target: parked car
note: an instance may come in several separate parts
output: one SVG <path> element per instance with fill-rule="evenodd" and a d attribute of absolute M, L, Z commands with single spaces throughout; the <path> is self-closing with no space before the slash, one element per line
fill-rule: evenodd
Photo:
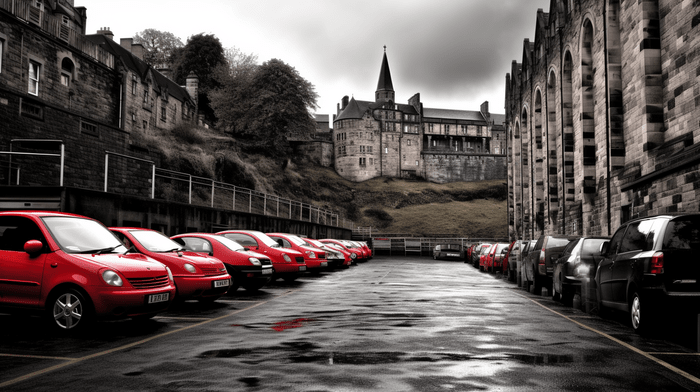
<path fill-rule="evenodd" d="M 472 244 L 468 247 L 467 248 L 465 252 L 465 258 L 464 263 L 472 263 L 471 259 L 473 251 L 478 244 L 474 243 L 476 244 Z"/>
<path fill-rule="evenodd" d="M 511 242 L 509 246 L 506 254 L 503 261 L 503 267 L 502 265 L 503 274 L 507 279 L 507 280 L 515 283 L 517 275 L 517 261 L 521 254 L 521 247 L 527 242 L 523 241 L 516 240 Z"/>
<path fill-rule="evenodd" d="M 603 245 L 602 256 L 595 277 L 597 288 L 599 310 L 616 309 L 630 313 L 632 327 L 637 333 L 650 330 L 663 309 L 679 305 L 682 312 L 698 313 L 700 302 L 700 214 L 679 214 L 677 215 L 661 215 L 635 219 L 622 224 L 613 235 L 611 240 Z"/>
<path fill-rule="evenodd" d="M 330 242 L 325 242 L 317 241 L 325 246 L 337 251 L 341 253 L 344 257 L 344 261 L 343 265 L 347 268 L 353 265 L 357 265 L 353 262 L 357 259 L 357 254 L 353 252 L 346 248 L 342 245 Z"/>
<path fill-rule="evenodd" d="M 328 239 L 321 239 L 320 242 L 325 243 L 330 243 L 335 244 L 340 246 L 347 251 L 355 255 L 352 262 L 356 263 L 360 261 L 364 261 L 364 252 L 358 247 L 346 240 Z"/>
<path fill-rule="evenodd" d="M 464 260 L 464 251 L 461 243 L 445 243 L 445 244 L 437 244 L 433 250 L 433 256 L 434 260 Z"/>
<path fill-rule="evenodd" d="M 350 265 L 352 261 L 349 256 L 344 255 L 339 249 L 335 249 L 328 245 L 321 242 L 317 240 L 308 238 L 304 238 L 305 241 L 316 247 L 325 251 L 329 269 L 333 269 L 341 267 L 346 267 Z"/>
<path fill-rule="evenodd" d="M 356 242 L 364 249 L 367 256 L 367 260 L 372 259 L 373 255 L 373 253 L 367 242 L 363 241 L 354 241 Z"/>
<path fill-rule="evenodd" d="M 13 212 L 0 212 L 0 308 L 4 312 L 27 311 L 43 314 L 52 329 L 65 332 L 83 329 L 94 320 L 100 318 L 149 318 L 167 309 L 175 295 L 175 286 L 172 274 L 167 267 L 153 259 L 136 253 L 127 253 L 127 249 L 100 222 L 84 216 L 64 213 L 37 211 L 17 211 Z"/>
<path fill-rule="evenodd" d="M 492 246 L 486 258 L 485 263 L 485 269 L 490 272 L 501 271 L 503 267 L 502 268 L 503 260 L 508 250 L 510 243 L 496 243 L 495 246 Z"/>
<path fill-rule="evenodd" d="M 227 230 L 216 233 L 239 243 L 247 250 L 263 254 L 272 260 L 274 271 L 272 279 L 276 279 L 281 278 L 288 282 L 292 282 L 307 271 L 307 267 L 302 253 L 291 249 L 282 248 L 277 242 L 265 234 L 259 231 L 249 230 Z"/>
<path fill-rule="evenodd" d="M 533 248 L 523 262 L 522 269 L 522 274 L 526 289 L 531 290 L 536 294 L 540 294 L 543 287 L 547 288 L 551 294 L 552 288 L 552 278 L 554 267 L 554 261 L 560 257 L 563 250 L 569 242 L 578 238 L 577 236 L 549 235 L 543 235 L 538 239 Z"/>
<path fill-rule="evenodd" d="M 582 283 L 588 282 L 592 284 L 598 264 L 602 258 L 601 253 L 602 244 L 609 240 L 609 237 L 583 237 L 572 241 L 564 248 L 560 257 L 555 261 L 554 265 L 552 295 L 554 300 L 559 300 L 566 304 L 571 305 L 575 294 L 581 294 Z"/>
<path fill-rule="evenodd" d="M 243 246 L 232 240 L 220 235 L 204 233 L 188 233 L 174 236 L 170 238 L 190 251 L 215 257 L 224 263 L 226 270 L 232 278 L 232 284 L 228 291 L 236 291 L 240 286 L 249 291 L 257 291 L 270 281 L 273 273 L 272 261 L 266 256 L 252 251 L 246 251 Z"/>
<path fill-rule="evenodd" d="M 484 248 L 488 248 L 492 245 L 489 243 L 481 243 L 483 244 L 478 244 L 475 248 L 472 253 L 472 264 L 475 268 L 479 269 L 480 267 L 479 266 L 481 255 L 484 250 Z"/>
<path fill-rule="evenodd" d="M 328 270 L 328 263 L 326 259 L 326 252 L 320 249 L 315 247 L 298 236 L 290 234 L 280 233 L 265 233 L 271 238 L 277 242 L 282 248 L 293 249 L 303 254 L 308 273 L 319 274 L 320 272 Z"/>
<path fill-rule="evenodd" d="M 492 248 L 496 246 L 495 242 L 494 244 L 487 244 L 487 246 L 482 246 L 481 251 L 479 257 L 479 262 L 478 267 L 480 271 L 487 271 L 487 267 L 486 265 L 489 253 L 490 252 Z"/>
<path fill-rule="evenodd" d="M 360 242 L 349 240 L 344 240 L 345 242 L 350 243 L 353 247 L 358 248 L 362 252 L 362 256 L 361 261 L 368 261 L 371 257 L 371 251 L 367 246 L 360 243 Z"/>
<path fill-rule="evenodd" d="M 109 229 L 131 250 L 151 257 L 169 267 L 175 279 L 176 293 L 176 300 L 183 300 L 195 299 L 201 302 L 213 302 L 227 292 L 231 284 L 231 277 L 227 272 L 224 264 L 219 259 L 189 251 L 160 232 L 151 229 L 123 227 L 110 227 Z"/>

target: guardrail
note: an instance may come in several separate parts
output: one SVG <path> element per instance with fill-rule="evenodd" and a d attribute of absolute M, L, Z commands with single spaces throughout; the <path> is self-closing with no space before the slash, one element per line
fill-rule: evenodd
<path fill-rule="evenodd" d="M 436 237 L 432 238 L 422 237 L 374 237 L 370 240 L 373 253 L 383 253 L 388 252 L 389 255 L 396 254 L 400 254 L 404 255 L 415 254 L 422 256 L 432 256 L 432 252 L 436 245 L 448 243 L 457 243 L 461 244 L 463 249 L 465 249 L 472 244 L 479 243 L 510 242 L 505 238 L 476 238 L 454 237 Z"/>
<path fill-rule="evenodd" d="M 0 151 L 0 155 L 8 155 L 10 159 L 7 164 L 8 170 L 8 185 L 11 185 L 12 173 L 12 167 L 15 165 L 16 169 L 16 185 L 19 185 L 19 180 L 20 168 L 18 165 L 13 164 L 11 160 L 12 156 L 25 156 L 48 157 L 60 157 L 59 186 L 63 186 L 65 161 L 65 146 L 62 140 L 46 139 L 12 139 L 10 142 L 10 151 Z M 13 151 L 13 144 L 18 142 L 20 143 L 37 144 L 59 144 L 59 153 L 47 153 L 25 152 L 21 152 Z"/>

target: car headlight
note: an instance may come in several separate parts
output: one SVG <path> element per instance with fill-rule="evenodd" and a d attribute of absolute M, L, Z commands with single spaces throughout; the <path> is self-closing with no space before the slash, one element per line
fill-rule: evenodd
<path fill-rule="evenodd" d="M 312 259 L 316 258 L 316 256 L 315 252 L 311 251 L 306 251 L 307 255 Z"/>
<path fill-rule="evenodd" d="M 123 282 L 119 275 L 115 272 L 111 270 L 107 270 L 102 273 L 102 277 L 105 282 L 109 285 L 112 286 L 121 287 L 123 284 Z"/>
<path fill-rule="evenodd" d="M 253 265 L 258 266 L 262 265 L 261 264 L 261 262 L 256 258 L 252 257 L 247 260 Z"/>
<path fill-rule="evenodd" d="M 353 259 L 357 258 L 357 254 L 355 253 L 351 253 L 350 255 L 351 259 Z"/>
<path fill-rule="evenodd" d="M 291 262 L 292 261 L 290 257 L 286 254 L 283 254 L 283 257 L 284 261 L 289 262 Z"/>
<path fill-rule="evenodd" d="M 189 272 L 192 273 L 196 273 L 196 268 L 192 265 L 188 263 L 186 263 L 182 266 Z"/>
<path fill-rule="evenodd" d="M 174 278 L 172 273 L 168 266 L 165 267 L 168 274 L 168 276 L 171 282 L 174 284 Z"/>

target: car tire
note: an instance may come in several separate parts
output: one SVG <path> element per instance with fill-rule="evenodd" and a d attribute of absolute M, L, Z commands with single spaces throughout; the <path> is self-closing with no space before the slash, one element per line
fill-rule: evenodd
<path fill-rule="evenodd" d="M 655 325 L 658 321 L 657 313 L 643 297 L 635 289 L 630 297 L 629 306 L 630 318 L 631 324 L 635 332 L 636 333 L 645 335 L 654 330 Z"/>
<path fill-rule="evenodd" d="M 92 322 L 92 315 L 91 306 L 84 295 L 79 290 L 68 288 L 59 291 L 52 295 L 46 303 L 46 316 L 51 325 L 53 330 L 63 333 L 69 333 L 82 330 L 88 324 Z"/>
<path fill-rule="evenodd" d="M 533 288 L 533 292 L 532 293 L 536 295 L 541 295 L 543 285 L 542 282 L 542 278 L 538 278 L 538 275 L 534 273 L 534 270 L 532 275 L 533 279 L 532 284 Z"/>
<path fill-rule="evenodd" d="M 562 285 L 562 293 L 560 293 L 561 299 L 560 297 L 560 301 L 564 304 L 568 306 L 573 306 L 573 301 L 575 293 L 573 287 L 565 286 L 567 285 Z"/>
<path fill-rule="evenodd" d="M 555 287 L 553 284 L 552 293 L 552 300 L 558 302 L 560 302 L 562 297 L 560 293 L 558 291 L 557 292 Z"/>

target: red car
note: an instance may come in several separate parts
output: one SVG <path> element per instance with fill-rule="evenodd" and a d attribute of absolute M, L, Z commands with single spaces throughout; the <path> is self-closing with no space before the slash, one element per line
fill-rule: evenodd
<path fill-rule="evenodd" d="M 317 240 L 312 239 L 308 238 L 304 238 L 305 241 L 318 248 L 326 251 L 326 259 L 328 263 L 329 268 L 346 267 L 350 266 L 352 260 L 350 257 L 350 253 L 342 251 L 341 249 L 335 248 L 330 244 L 325 244 Z"/>
<path fill-rule="evenodd" d="M 351 254 L 353 262 L 365 261 L 365 257 L 364 253 L 361 248 L 353 244 L 349 241 L 345 240 L 327 239 L 323 239 L 319 242 L 325 243 L 329 243 L 341 246 L 345 250 L 355 255 L 354 259 Z"/>
<path fill-rule="evenodd" d="M 257 291 L 270 281 L 273 273 L 272 261 L 267 257 L 258 253 L 245 250 L 243 246 L 232 240 L 220 235 L 204 233 L 189 233 L 170 237 L 176 242 L 182 245 L 187 249 L 194 252 L 207 254 L 215 257 L 223 262 L 233 281 L 229 291 L 236 291 L 240 286 L 249 291 Z"/>
<path fill-rule="evenodd" d="M 507 251 L 509 244 L 507 243 L 496 243 L 491 248 L 486 258 L 485 264 L 485 269 L 490 272 L 500 271 L 502 268 L 503 260 Z"/>
<path fill-rule="evenodd" d="M 480 253 L 478 257 L 479 257 L 479 262 L 478 266 L 480 271 L 486 271 L 487 261 L 488 256 L 491 250 L 496 244 L 485 244 L 483 245 L 482 245 Z"/>
<path fill-rule="evenodd" d="M 130 249 L 153 258 L 169 267 L 173 274 L 177 291 L 177 300 L 197 299 L 201 302 L 213 302 L 227 292 L 231 284 L 231 277 L 226 271 L 224 264 L 216 258 L 187 251 L 180 245 L 158 231 L 141 228 L 111 227 L 110 230 Z"/>
<path fill-rule="evenodd" d="M 279 244 L 264 233 L 252 230 L 228 230 L 216 233 L 239 243 L 247 250 L 251 250 L 269 257 L 272 262 L 274 271 L 272 279 L 282 278 L 288 282 L 293 281 L 305 272 L 307 269 L 303 254 L 294 250 L 281 248 Z"/>
<path fill-rule="evenodd" d="M 326 252 L 310 244 L 303 239 L 295 235 L 279 233 L 267 233 L 268 236 L 277 242 L 283 248 L 296 250 L 304 255 L 304 259 L 307 267 L 307 271 L 311 273 L 317 274 L 328 269 L 328 263 L 326 259 Z"/>
<path fill-rule="evenodd" d="M 354 262 L 357 257 L 356 253 L 353 253 L 343 246 L 338 244 L 327 242 L 321 242 L 316 240 L 325 246 L 342 253 L 344 257 L 344 262 L 343 264 L 346 268 L 356 264 Z"/>
<path fill-rule="evenodd" d="M 98 221 L 74 214 L 39 211 L 19 211 L 15 212 L 0 212 L 0 309 L 12 311 L 26 309 L 44 313 L 51 326 L 59 331 L 75 331 L 83 328 L 96 318 L 149 318 L 168 308 L 175 295 L 175 288 L 172 274 L 166 266 L 144 255 L 131 253 Z"/>

